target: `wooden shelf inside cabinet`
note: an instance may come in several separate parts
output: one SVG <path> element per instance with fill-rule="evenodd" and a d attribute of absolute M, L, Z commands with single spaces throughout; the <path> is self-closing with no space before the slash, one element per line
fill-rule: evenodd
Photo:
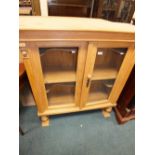
<path fill-rule="evenodd" d="M 94 90 L 92 93 L 91 91 L 88 97 L 88 102 L 99 101 L 100 100 L 104 100 L 105 99 L 106 100 L 108 96 L 109 95 L 105 92 L 101 91 L 97 91 L 95 92 Z"/>
<path fill-rule="evenodd" d="M 115 79 L 117 75 L 117 70 L 113 68 L 109 68 L 105 69 L 95 69 L 93 75 L 92 80 L 102 80 L 111 79 Z"/>
<path fill-rule="evenodd" d="M 31 15 L 32 11 L 32 7 L 20 7 L 19 10 L 19 14 L 22 15 Z"/>
<path fill-rule="evenodd" d="M 88 98 L 88 103 L 91 102 L 96 101 L 107 100 L 109 95 L 109 87 L 108 89 L 105 85 L 105 81 L 103 80 L 100 80 L 96 81 L 92 81 L 90 87 Z"/>
<path fill-rule="evenodd" d="M 52 93 L 50 93 L 49 95 L 48 93 L 48 98 L 49 106 L 62 105 L 74 105 L 74 95 L 70 94 L 66 94 L 56 95 L 52 95 Z"/>
<path fill-rule="evenodd" d="M 76 80 L 76 72 L 72 70 L 66 70 L 64 71 L 60 70 L 62 71 L 58 70 L 52 70 L 48 69 L 44 71 L 44 82 L 45 84 L 54 83 L 70 82 L 75 82 Z"/>
<path fill-rule="evenodd" d="M 46 86 L 46 89 L 48 101 L 49 106 L 64 105 L 74 105 L 74 98 L 75 94 L 74 96 L 75 87 L 73 83 L 63 84 L 57 83 L 59 84 L 51 84 Z"/>

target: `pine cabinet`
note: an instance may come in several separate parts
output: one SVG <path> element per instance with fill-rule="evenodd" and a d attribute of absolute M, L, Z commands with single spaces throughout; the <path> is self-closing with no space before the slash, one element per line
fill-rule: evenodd
<path fill-rule="evenodd" d="M 118 98 L 123 88 L 134 65 L 134 26 L 129 24 L 115 23 L 99 19 L 74 18 L 60 17 L 20 17 L 20 44 L 19 42 L 20 49 L 32 90 L 38 110 L 38 116 L 41 117 L 42 126 L 49 126 L 49 120 L 48 116 L 51 115 L 97 109 L 101 109 L 104 117 L 109 117 L 112 108 L 116 106 Z"/>

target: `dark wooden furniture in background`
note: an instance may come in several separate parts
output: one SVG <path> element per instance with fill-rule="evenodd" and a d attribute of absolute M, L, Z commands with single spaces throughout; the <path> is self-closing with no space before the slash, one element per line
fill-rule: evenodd
<path fill-rule="evenodd" d="M 41 15 L 40 8 L 40 4 L 39 0 L 19 0 L 19 15 L 29 15 L 27 16 L 35 15 L 33 16 L 37 15 Z"/>
<path fill-rule="evenodd" d="M 131 20 L 135 10 L 135 0 L 96 0 L 95 3 L 97 3 L 93 6 L 95 7 L 94 10 L 93 17 L 101 18 L 113 21 L 125 22 L 130 23 Z"/>
<path fill-rule="evenodd" d="M 93 11 L 94 0 L 73 0 L 75 1 L 71 0 L 48 0 L 48 15 L 51 16 L 65 16 L 82 17 L 92 17 Z"/>
<path fill-rule="evenodd" d="M 42 15 L 45 16 L 49 15 L 50 16 L 61 16 L 80 17 L 89 17 L 106 19 L 112 21 L 125 22 L 130 23 L 131 20 L 135 10 L 135 0 L 47 0 L 47 7 L 46 9 L 46 5 L 44 0 L 43 7 L 45 3 L 45 8 L 41 9 L 43 10 Z M 19 6 L 20 6 L 19 10 L 19 14 L 22 15 L 41 15 L 40 6 L 40 1 L 38 0 L 19 0 Z M 43 13 L 43 12 L 45 12 L 47 13 Z"/>
<path fill-rule="evenodd" d="M 130 120 L 135 118 L 135 67 L 134 67 L 123 90 L 118 100 L 117 105 L 115 108 L 115 112 L 116 116 L 117 119 L 120 124 L 124 123 Z"/>
<path fill-rule="evenodd" d="M 19 91 L 21 91 L 23 89 L 24 85 L 25 82 L 23 81 L 25 81 L 24 78 L 24 77 L 26 74 L 25 68 L 23 63 L 19 63 Z M 24 132 L 20 126 L 19 127 L 19 131 L 21 135 L 24 135 Z M 19 92 L 19 94 L 20 94 L 20 93 Z M 20 99 L 19 98 L 19 100 L 20 100 Z"/>

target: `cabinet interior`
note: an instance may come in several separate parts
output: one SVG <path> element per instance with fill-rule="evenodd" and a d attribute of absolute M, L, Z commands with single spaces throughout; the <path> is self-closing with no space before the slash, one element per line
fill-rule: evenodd
<path fill-rule="evenodd" d="M 92 80 L 111 79 L 115 79 L 122 63 L 127 50 L 127 48 L 98 48 L 97 52 L 96 57 L 94 68 Z"/>
<path fill-rule="evenodd" d="M 60 105 L 70 105 L 75 104 L 75 99 L 74 101 L 75 96 L 76 74 L 77 63 L 78 55 L 78 48 L 74 47 L 68 48 L 63 47 L 59 48 L 41 48 L 39 49 L 40 53 L 40 57 L 43 74 L 48 101 L 49 106 Z M 96 56 L 93 73 L 92 76 L 90 88 L 86 104 L 94 102 L 94 101 L 107 100 L 110 93 L 118 72 L 122 63 L 127 50 L 126 48 L 98 48 L 97 51 Z"/>
<path fill-rule="evenodd" d="M 72 105 L 73 104 L 74 106 L 75 100 L 74 102 L 75 90 L 75 82 L 71 82 L 67 83 L 61 83 L 47 84 L 45 85 L 48 101 L 49 106 L 56 105 L 60 105 L 64 104 L 63 105 L 67 104 L 68 106 L 68 104 Z"/>
<path fill-rule="evenodd" d="M 94 80 L 96 81 L 92 81 L 90 87 L 88 98 L 87 102 L 90 102 L 102 100 L 107 100 L 111 90 L 113 86 L 115 80 Z"/>
<path fill-rule="evenodd" d="M 40 51 L 40 56 L 42 68 L 44 78 L 44 82 L 47 84 L 48 83 L 67 82 L 75 82 L 76 78 L 76 74 L 77 58 L 78 48 L 41 48 Z"/>

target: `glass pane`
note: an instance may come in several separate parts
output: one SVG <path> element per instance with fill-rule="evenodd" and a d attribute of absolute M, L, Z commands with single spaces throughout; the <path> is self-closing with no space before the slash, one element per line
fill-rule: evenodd
<path fill-rule="evenodd" d="M 92 77 L 91 84 L 89 92 L 88 100 L 87 101 L 89 102 L 103 100 L 109 99 L 108 98 L 113 86 L 119 70 L 120 68 L 127 51 L 127 48 L 98 48 L 96 58 L 93 72 Z"/>
<path fill-rule="evenodd" d="M 40 55 L 42 70 L 44 75 L 44 79 L 45 83 L 49 83 L 66 82 L 71 82 L 75 81 L 76 77 L 77 56 L 77 54 L 78 48 L 40 48 Z"/>
<path fill-rule="evenodd" d="M 108 99 L 108 97 L 114 82 L 114 80 L 98 80 L 96 81 L 92 81 L 91 84 L 89 93 L 88 102 L 97 101 L 104 100 Z"/>
<path fill-rule="evenodd" d="M 75 94 L 76 76 L 77 60 L 78 52 L 78 48 L 41 48 L 39 49 L 40 55 L 41 65 L 44 78 L 44 80 L 47 96 L 49 106 L 60 105 L 70 105 L 75 104 Z"/>
<path fill-rule="evenodd" d="M 71 104 L 74 104 L 75 100 L 74 102 L 75 90 L 75 82 L 71 83 L 62 83 L 46 84 L 46 86 L 45 84 L 46 90 L 48 101 L 49 106 L 56 105 L 69 104 L 73 105 Z"/>

